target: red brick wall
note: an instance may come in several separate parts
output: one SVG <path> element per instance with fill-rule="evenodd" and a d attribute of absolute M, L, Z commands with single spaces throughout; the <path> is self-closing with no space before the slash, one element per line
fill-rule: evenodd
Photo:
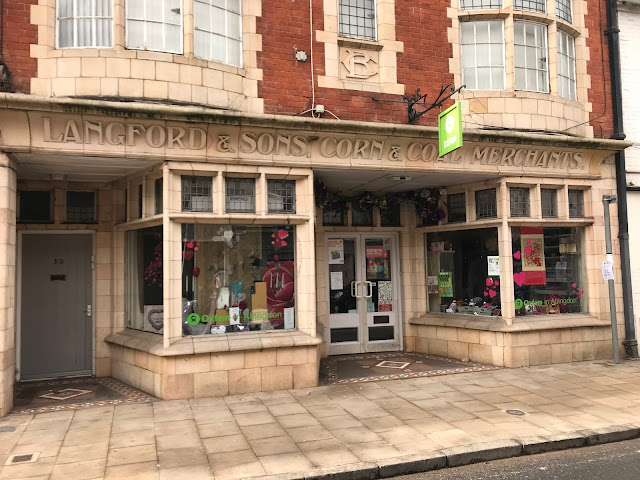
<path fill-rule="evenodd" d="M 39 0 L 4 0 L 4 20 L 2 24 L 3 33 L 2 50 L 2 56 L 12 74 L 14 92 L 30 93 L 30 79 L 37 76 L 37 63 L 35 59 L 30 58 L 30 44 L 37 44 L 37 26 L 30 24 L 30 6 L 37 4 Z"/>
<path fill-rule="evenodd" d="M 591 78 L 591 87 L 588 91 L 588 101 L 592 103 L 592 111 L 590 115 L 590 123 L 594 128 L 594 137 L 599 138 L 609 138 L 613 131 L 613 117 L 611 95 L 611 86 L 608 47 L 608 39 L 603 32 L 607 27 L 606 8 L 607 2 L 600 0 L 587 0 L 588 6 L 588 14 L 585 18 L 585 24 L 590 33 L 585 42 L 590 51 L 590 60 L 587 65 L 587 71 Z"/>
<path fill-rule="evenodd" d="M 310 108 L 312 95 L 310 62 L 296 62 L 294 46 L 310 55 L 309 2 L 304 0 L 263 0 L 262 18 L 258 18 L 257 28 L 262 37 L 263 51 L 258 54 L 258 66 L 263 69 L 264 80 L 259 83 L 259 94 L 265 101 L 265 113 L 291 115 L 296 115 Z M 406 93 L 413 93 L 418 88 L 432 100 L 438 92 L 442 84 L 453 83 L 453 76 L 448 73 L 451 47 L 447 40 L 447 28 L 451 23 L 446 16 L 447 2 L 441 1 L 435 6 L 432 0 L 396 0 L 397 40 L 404 42 L 405 53 L 398 54 L 398 83 L 405 84 Z M 381 122 L 407 123 L 407 107 L 401 95 L 388 95 L 345 90 L 318 88 L 316 83 L 315 94 L 315 104 L 322 104 L 341 119 Z M 314 73 L 316 77 L 324 75 L 324 43 L 314 42 Z M 314 0 L 314 31 L 324 29 L 323 0 Z M 422 118 L 419 123 L 434 124 L 438 114 L 434 112 Z"/>

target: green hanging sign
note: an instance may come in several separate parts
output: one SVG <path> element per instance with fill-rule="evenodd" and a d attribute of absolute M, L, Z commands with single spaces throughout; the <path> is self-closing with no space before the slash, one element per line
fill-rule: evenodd
<path fill-rule="evenodd" d="M 439 150 L 439 156 L 441 157 L 454 150 L 462 146 L 462 126 L 461 103 L 457 102 L 447 109 L 438 116 Z"/>

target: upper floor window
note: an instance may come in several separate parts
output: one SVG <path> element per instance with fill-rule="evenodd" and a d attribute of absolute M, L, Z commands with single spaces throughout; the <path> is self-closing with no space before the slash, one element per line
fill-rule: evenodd
<path fill-rule="evenodd" d="M 570 23 L 572 23 L 572 0 L 556 0 L 556 15 L 557 17 Z"/>
<path fill-rule="evenodd" d="M 576 71 L 575 48 L 575 39 L 570 35 L 558 29 L 557 33 L 558 47 L 557 45 L 558 56 L 558 94 L 562 97 L 572 100 L 577 100 L 576 85 Z"/>
<path fill-rule="evenodd" d="M 195 0 L 194 7 L 194 52 L 197 57 L 218 61 L 237 66 L 242 66 L 242 28 L 241 5 L 240 0 Z"/>
<path fill-rule="evenodd" d="M 546 11 L 546 0 L 514 0 L 514 9 L 516 10 L 536 12 L 543 13 Z"/>
<path fill-rule="evenodd" d="M 183 50 L 182 15 L 182 0 L 127 0 L 126 7 L 126 48 L 157 51 L 181 54 Z"/>
<path fill-rule="evenodd" d="M 469 10 L 492 9 L 500 9 L 503 7 L 502 0 L 460 0 L 460 10 Z"/>
<path fill-rule="evenodd" d="M 505 89 L 505 62 L 503 24 L 502 20 L 462 22 L 461 27 L 463 82 L 467 89 Z"/>
<path fill-rule="evenodd" d="M 515 89 L 522 90 L 549 93 L 547 42 L 547 26 L 531 22 L 515 21 L 514 26 L 515 62 Z"/>
<path fill-rule="evenodd" d="M 376 27 L 376 4 L 375 0 L 339 0 L 339 32 L 340 36 L 376 41 L 377 38 Z"/>
<path fill-rule="evenodd" d="M 104 47 L 113 47 L 113 0 L 57 0 L 57 29 L 56 36 L 58 48 L 71 48 L 75 47 L 84 48 L 91 47 L 95 48 Z"/>

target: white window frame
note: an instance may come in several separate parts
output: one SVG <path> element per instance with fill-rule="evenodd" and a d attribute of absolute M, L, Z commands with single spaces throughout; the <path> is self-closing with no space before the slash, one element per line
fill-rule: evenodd
<path fill-rule="evenodd" d="M 462 11 L 492 10 L 496 9 L 500 9 L 504 8 L 503 0 L 479 0 L 480 6 L 471 5 L 473 2 L 473 0 L 459 0 L 459 9 Z M 499 6 L 493 6 L 490 4 L 495 3 L 499 3 Z M 467 3 L 470 5 L 465 5 L 463 8 L 463 3 Z M 489 7 L 482 4 L 489 4 Z"/>
<path fill-rule="evenodd" d="M 547 11 L 547 2 L 548 1 L 544 0 L 542 2 L 543 9 L 541 10 L 536 10 L 528 8 L 520 7 L 516 6 L 516 0 L 514 0 L 513 3 L 513 10 L 519 12 L 525 12 L 542 13 L 546 13 Z"/>
<path fill-rule="evenodd" d="M 575 38 L 568 33 L 558 29 L 557 34 L 558 43 L 557 50 L 558 76 L 558 94 L 560 97 L 575 101 L 577 101 L 577 80 L 576 61 Z M 571 92 L 571 84 L 570 89 L 568 96 L 562 94 L 560 90 L 560 79 L 561 77 L 566 79 L 572 83 L 573 89 Z M 560 74 L 560 65 L 562 61 L 566 62 L 568 76 Z M 569 56 L 568 43 L 570 40 L 573 45 L 573 57 Z M 561 53 L 560 46 L 560 42 L 564 42 L 564 46 L 567 53 Z M 573 63 L 573 71 L 574 77 L 571 79 L 570 72 L 571 63 Z"/>
<path fill-rule="evenodd" d="M 519 45 L 525 48 L 525 55 L 524 59 L 525 63 L 525 67 L 517 67 L 514 60 L 514 89 L 517 91 L 528 91 L 549 94 L 550 92 L 549 81 L 549 56 L 548 33 L 548 25 L 539 23 L 519 20 L 515 20 L 514 23 L 514 52 Z M 533 88 L 527 84 L 527 79 L 526 70 L 536 70 L 536 87 L 538 87 L 538 72 L 543 71 L 536 66 L 533 69 L 526 64 L 526 48 L 531 47 L 542 48 L 538 46 L 539 28 L 540 26 L 544 32 L 544 43 L 546 59 L 545 60 L 546 67 L 544 71 L 546 73 L 545 78 L 544 90 L 540 90 L 539 88 Z M 527 23 L 536 27 L 535 36 L 536 45 L 526 45 L 526 27 Z M 525 44 L 520 44 L 516 43 L 516 25 L 519 25 L 522 24 L 525 30 L 523 36 Z M 517 75 L 516 73 L 518 69 L 525 69 L 525 86 L 517 86 Z M 514 55 L 517 60 L 518 56 L 517 53 Z"/>
<path fill-rule="evenodd" d="M 340 0 L 337 0 L 338 18 L 338 33 L 339 37 L 345 38 L 349 38 L 358 39 L 366 41 L 377 42 L 378 40 L 377 17 L 377 0 L 372 0 L 374 17 L 373 20 L 373 28 L 374 32 L 373 39 L 366 37 L 362 37 L 357 35 L 345 34 L 341 32 L 341 20 L 342 16 L 341 9 Z"/>
<path fill-rule="evenodd" d="M 468 86 L 464 88 L 471 90 L 495 90 L 497 91 L 506 89 L 506 70 L 505 47 L 505 40 L 504 21 L 500 19 L 501 20 L 479 20 L 467 22 L 461 22 L 460 27 L 461 69 L 463 79 L 463 83 L 465 83 L 464 70 L 463 64 L 464 60 L 462 52 L 464 45 L 474 45 L 474 59 L 475 79 L 475 87 L 472 88 Z M 500 22 L 502 27 L 502 40 L 501 44 L 502 48 L 501 56 L 502 60 L 502 65 L 489 65 L 489 69 L 501 67 L 502 69 L 502 85 L 499 87 L 493 87 L 493 77 L 490 71 L 489 80 L 490 88 L 478 88 L 478 80 L 477 29 L 477 24 L 487 24 L 487 28 L 489 28 L 489 40 L 490 38 L 490 27 L 488 26 L 490 22 Z M 474 44 L 462 44 L 462 26 L 464 24 L 474 24 Z M 489 43 L 489 45 L 499 45 L 496 43 Z"/>
<path fill-rule="evenodd" d="M 56 1 L 56 14 L 55 41 L 56 49 L 100 48 L 113 48 L 114 44 L 114 11 L 113 0 L 110 0 L 111 8 L 111 17 L 99 17 L 95 15 L 96 0 L 72 0 L 73 17 L 65 17 L 65 19 L 73 19 L 73 46 L 60 46 L 59 42 L 60 24 L 60 11 L 61 1 Z M 96 45 L 96 37 L 97 33 L 96 22 L 97 19 L 106 19 L 110 21 L 110 38 L 111 40 L 110 45 Z M 78 45 L 78 19 L 91 19 L 91 32 L 92 40 L 91 45 Z M 86 2 L 91 1 L 94 15 L 86 17 L 79 17 L 76 13 L 78 10 L 78 2 Z"/>
<path fill-rule="evenodd" d="M 243 63 L 243 43 L 242 18 L 243 9 L 242 0 L 239 1 L 240 8 L 238 13 L 239 19 L 239 27 L 240 37 L 237 39 L 229 36 L 227 26 L 228 26 L 227 17 L 230 13 L 228 6 L 229 0 L 223 0 L 225 5 L 223 8 L 225 12 L 225 33 L 222 35 L 196 27 L 197 19 L 194 18 L 194 55 L 195 57 L 213 61 L 220 62 L 239 67 L 242 67 Z M 223 61 L 212 57 L 211 52 L 211 40 L 213 36 L 222 36 L 225 40 L 225 60 Z M 207 56 L 198 55 L 195 53 L 196 45 L 196 30 L 208 34 L 210 40 L 209 45 L 209 55 Z M 229 60 L 229 53 L 228 40 L 230 39 L 240 42 L 240 52 L 239 61 L 237 64 Z M 210 22 L 212 21 L 213 11 L 214 8 L 221 8 L 215 6 L 210 3 L 210 0 L 194 0 L 194 16 L 195 18 L 195 3 L 201 3 L 210 7 Z M 236 15 L 234 11 L 232 14 Z"/>
<path fill-rule="evenodd" d="M 571 24 L 573 24 L 574 20 L 574 11 L 573 6 L 574 8 L 574 0 L 569 0 L 570 2 L 570 13 L 571 19 L 570 21 L 563 18 L 558 15 L 558 0 L 555 0 L 556 4 L 556 18 L 560 20 L 561 21 Z"/>
<path fill-rule="evenodd" d="M 146 19 L 146 11 L 147 5 L 145 0 L 126 0 L 125 17 L 125 44 L 127 49 L 136 50 L 143 50 L 182 55 L 184 51 L 184 8 L 182 0 L 180 3 L 180 23 L 179 25 L 181 33 L 179 36 L 179 47 L 176 51 L 166 48 L 166 36 L 163 36 L 163 49 L 154 49 L 146 47 L 133 47 L 129 45 L 129 32 L 128 23 L 130 19 L 129 16 L 129 6 L 131 1 L 143 2 L 145 13 L 145 19 L 131 19 L 134 21 L 143 23 L 144 27 L 144 38 L 146 43 L 147 37 L 147 23 L 161 23 L 163 26 L 167 24 L 165 21 L 165 15 L 166 9 L 162 7 L 163 17 L 162 22 L 153 22 Z M 160 0 L 164 6 L 164 0 Z"/>

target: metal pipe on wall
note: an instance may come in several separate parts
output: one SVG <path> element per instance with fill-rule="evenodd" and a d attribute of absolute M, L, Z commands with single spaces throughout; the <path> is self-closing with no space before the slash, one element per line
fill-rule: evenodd
<path fill-rule="evenodd" d="M 615 154 L 616 180 L 618 200 L 619 237 L 621 261 L 625 332 L 625 339 L 624 343 L 627 355 L 633 358 L 638 358 L 638 344 L 636 335 L 631 278 L 629 243 L 625 152 L 621 151 Z M 614 133 L 610 138 L 621 140 L 625 139 L 622 112 L 621 78 L 617 0 L 607 0 L 607 28 L 604 33 L 608 36 L 612 99 Z"/>

